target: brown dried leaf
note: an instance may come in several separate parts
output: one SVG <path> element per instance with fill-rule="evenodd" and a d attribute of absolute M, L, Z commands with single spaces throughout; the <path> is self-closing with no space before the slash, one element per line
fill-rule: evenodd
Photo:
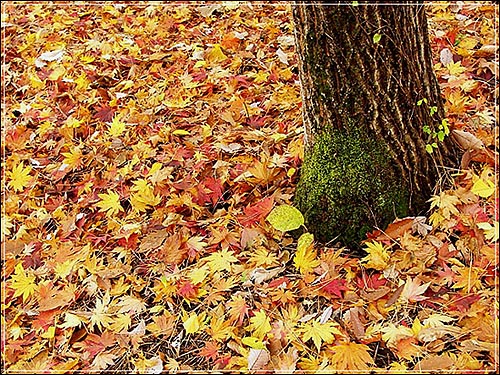
<path fill-rule="evenodd" d="M 377 289 L 368 291 L 362 290 L 360 292 L 361 297 L 366 301 L 369 302 L 377 300 L 383 297 L 389 293 L 390 292 L 390 288 L 386 286 L 382 286 L 378 288 Z"/>
<path fill-rule="evenodd" d="M 484 57 L 482 58 L 490 57 L 494 57 L 498 48 L 498 46 L 494 45 L 483 45 L 481 48 L 474 52 L 473 56 L 476 57 Z"/>
<path fill-rule="evenodd" d="M 456 362 L 446 353 L 442 355 L 431 355 L 423 359 L 416 364 L 415 368 L 417 368 L 421 371 L 434 371 L 438 369 L 443 370 L 448 369 Z"/>
<path fill-rule="evenodd" d="M 265 349 L 255 349 L 251 348 L 248 355 L 247 359 L 248 365 L 248 370 L 260 370 L 264 368 L 270 360 L 270 356 L 268 351 Z"/>
<path fill-rule="evenodd" d="M 468 132 L 459 130 L 452 130 L 452 136 L 453 140 L 464 150 L 481 150 L 485 148 L 485 147 L 482 141 L 472 134 Z"/>

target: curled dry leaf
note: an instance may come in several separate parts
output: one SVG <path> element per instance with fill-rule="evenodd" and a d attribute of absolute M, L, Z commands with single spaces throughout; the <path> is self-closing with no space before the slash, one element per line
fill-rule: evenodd
<path fill-rule="evenodd" d="M 260 284 L 274 277 L 284 270 L 284 267 L 279 267 L 271 269 L 267 269 L 260 267 L 259 268 L 255 268 L 250 274 L 250 278 L 256 283 L 254 284 Z"/>
<path fill-rule="evenodd" d="M 415 232 L 419 233 L 421 236 L 425 237 L 428 233 L 428 232 L 432 230 L 432 226 L 426 224 L 426 217 L 424 216 L 419 216 L 414 218 L 412 226 L 412 230 Z"/>
<path fill-rule="evenodd" d="M 498 46 L 494 45 L 483 45 L 482 47 L 474 52 L 474 57 L 484 57 L 482 58 L 488 57 L 494 57 L 498 49 Z"/>
<path fill-rule="evenodd" d="M 320 323 L 323 324 L 327 322 L 330 318 L 332 316 L 333 310 L 332 306 L 328 306 L 323 312 L 319 320 Z"/>
<path fill-rule="evenodd" d="M 425 358 L 418 362 L 417 367 L 420 371 L 431 371 L 437 369 L 449 369 L 455 362 L 447 353 L 440 355 L 432 355 Z"/>
<path fill-rule="evenodd" d="M 453 59 L 453 53 L 447 48 L 443 48 L 440 53 L 440 62 L 444 65 L 442 66 L 446 66 L 449 64 L 454 62 Z"/>
<path fill-rule="evenodd" d="M 248 365 L 248 370 L 260 370 L 264 368 L 269 362 L 270 361 L 270 357 L 269 352 L 265 349 L 255 349 L 251 348 L 248 355 L 247 359 Z"/>
<path fill-rule="evenodd" d="M 35 61 L 35 63 L 36 67 L 40 68 L 46 65 L 46 62 L 59 61 L 61 60 L 65 52 L 64 50 L 61 49 L 42 53 Z"/>
<path fill-rule="evenodd" d="M 365 329 L 363 324 L 360 319 L 359 315 L 359 311 L 358 307 L 354 307 L 348 310 L 348 314 L 346 314 L 345 319 L 347 320 L 351 323 L 351 327 L 353 332 L 355 336 L 358 340 L 363 338 L 365 335 Z"/>
<path fill-rule="evenodd" d="M 150 358 L 148 361 L 149 367 L 148 367 L 144 369 L 144 373 L 149 374 L 161 374 L 163 371 L 163 364 L 162 359 L 158 356 L 157 356 Z"/>
<path fill-rule="evenodd" d="M 283 64 L 288 65 L 288 57 L 285 52 L 284 52 L 280 49 L 279 48 L 276 52 L 277 55 L 279 59 Z"/>
<path fill-rule="evenodd" d="M 452 130 L 452 136 L 453 140 L 464 150 L 481 150 L 485 148 L 485 147 L 482 141 L 472 134 L 468 132 L 459 130 Z"/>
<path fill-rule="evenodd" d="M 360 295 L 365 301 L 369 302 L 377 300 L 383 297 L 389 293 L 390 292 L 390 288 L 386 286 L 381 286 L 375 290 L 371 290 L 367 291 L 363 290 L 360 291 Z"/>

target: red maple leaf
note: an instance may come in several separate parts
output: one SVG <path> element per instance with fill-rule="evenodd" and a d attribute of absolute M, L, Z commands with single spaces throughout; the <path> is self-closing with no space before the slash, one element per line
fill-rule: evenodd
<path fill-rule="evenodd" d="M 443 262 L 443 271 L 437 271 L 437 275 L 439 276 L 438 280 L 443 284 L 450 286 L 451 286 L 456 279 L 457 275 L 453 272 L 451 268 L 447 266 L 447 264 Z"/>
<path fill-rule="evenodd" d="M 89 333 L 85 340 L 80 342 L 74 343 L 74 348 L 81 348 L 84 352 L 88 353 L 92 358 L 99 353 L 106 349 L 106 342 L 103 342 L 102 337 L 96 334 Z"/>
<path fill-rule="evenodd" d="M 204 347 L 200 350 L 200 355 L 204 357 L 209 359 L 216 360 L 219 356 L 219 349 L 220 351 L 219 345 L 215 342 L 211 341 L 207 341 L 209 342 L 206 342 Z"/>
<path fill-rule="evenodd" d="M 60 309 L 52 309 L 54 310 L 43 311 L 39 313 L 37 317 L 33 320 L 32 324 L 32 328 L 35 329 L 44 328 L 42 329 L 47 330 L 50 326 L 54 324 L 54 319 L 56 315 L 60 313 Z"/>
<path fill-rule="evenodd" d="M 381 286 L 385 285 L 387 281 L 380 273 L 376 273 L 369 276 L 363 273 L 362 277 L 358 277 L 356 281 L 357 286 L 361 289 L 377 289 Z"/>
<path fill-rule="evenodd" d="M 193 285 L 190 281 L 185 281 L 180 284 L 177 293 L 181 296 L 188 300 L 195 300 L 198 294 L 198 286 Z"/>
<path fill-rule="evenodd" d="M 466 312 L 466 311 L 470 309 L 471 305 L 481 299 L 481 298 L 478 294 L 462 295 L 458 294 L 452 298 L 448 305 L 449 306 L 449 310 L 454 311 Z"/>
<path fill-rule="evenodd" d="M 223 193 L 223 188 L 219 179 L 216 179 L 212 177 L 207 177 L 203 182 L 204 187 L 205 185 L 205 193 L 206 191 L 208 197 L 212 203 L 213 205 L 217 204 L 220 198 L 222 197 Z"/>
<path fill-rule="evenodd" d="M 290 281 L 288 277 L 284 276 L 277 279 L 273 280 L 269 283 L 269 288 L 276 288 L 284 284 L 288 288 Z"/>
<path fill-rule="evenodd" d="M 94 115 L 95 118 L 100 120 L 103 122 L 107 122 L 112 121 L 114 114 L 116 110 L 116 107 L 111 107 L 105 104 L 104 105 L 95 107 L 96 111 Z"/>
<path fill-rule="evenodd" d="M 331 295 L 335 296 L 339 298 L 342 298 L 342 291 L 345 291 L 349 289 L 346 286 L 346 280 L 344 280 L 332 279 L 332 280 L 325 281 L 327 282 L 321 287 L 321 290 Z"/>
<path fill-rule="evenodd" d="M 268 197 L 261 200 L 255 204 L 252 204 L 244 208 L 244 216 L 239 218 L 240 223 L 244 226 L 250 226 L 255 224 L 259 222 L 268 215 L 268 213 L 272 210 L 274 203 L 274 196 L 272 195 Z"/>

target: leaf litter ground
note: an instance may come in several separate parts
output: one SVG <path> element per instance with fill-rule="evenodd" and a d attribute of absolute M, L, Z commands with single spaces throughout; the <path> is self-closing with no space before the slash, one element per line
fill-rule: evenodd
<path fill-rule="evenodd" d="M 450 171 L 450 177 L 430 200 L 432 208 L 425 216 L 397 220 L 387 228 L 374 229 L 363 245 L 366 251 L 361 259 L 349 255 L 349 249 L 316 245 L 310 235 L 299 240 L 273 227 L 289 209 L 266 220 L 273 208 L 291 204 L 303 155 L 300 93 L 289 4 L 229 3 L 184 4 L 2 4 L 3 107 L 2 130 L 2 360 L 6 372 L 183 372 L 202 371 L 331 372 L 335 371 L 418 372 L 492 372 L 498 369 L 498 231 L 497 152 L 498 48 L 494 41 L 498 28 L 498 8 L 490 3 L 437 3 L 427 8 L 436 70 L 446 101 L 448 121 L 458 144 L 463 148 L 462 170 Z"/>

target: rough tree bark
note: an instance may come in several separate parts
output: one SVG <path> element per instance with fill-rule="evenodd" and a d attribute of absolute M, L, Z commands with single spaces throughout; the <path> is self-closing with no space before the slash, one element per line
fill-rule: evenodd
<path fill-rule="evenodd" d="M 301 82 L 306 153 L 296 194 L 295 203 L 305 216 L 307 228 L 323 243 L 336 238 L 345 245 L 355 246 L 374 227 L 383 228 L 395 218 L 419 213 L 426 209 L 426 202 L 431 196 L 442 173 L 442 166 L 455 167 L 456 157 L 447 137 L 443 140 L 437 139 L 433 131 L 438 132 L 444 113 L 438 82 L 434 74 L 425 11 L 422 5 L 379 5 L 375 4 L 345 5 L 308 5 L 299 3 L 293 6 L 296 46 L 299 58 L 299 71 Z M 427 144 L 438 143 L 431 154 L 425 150 Z M 424 132 L 427 125 L 431 130 L 431 134 Z"/>

